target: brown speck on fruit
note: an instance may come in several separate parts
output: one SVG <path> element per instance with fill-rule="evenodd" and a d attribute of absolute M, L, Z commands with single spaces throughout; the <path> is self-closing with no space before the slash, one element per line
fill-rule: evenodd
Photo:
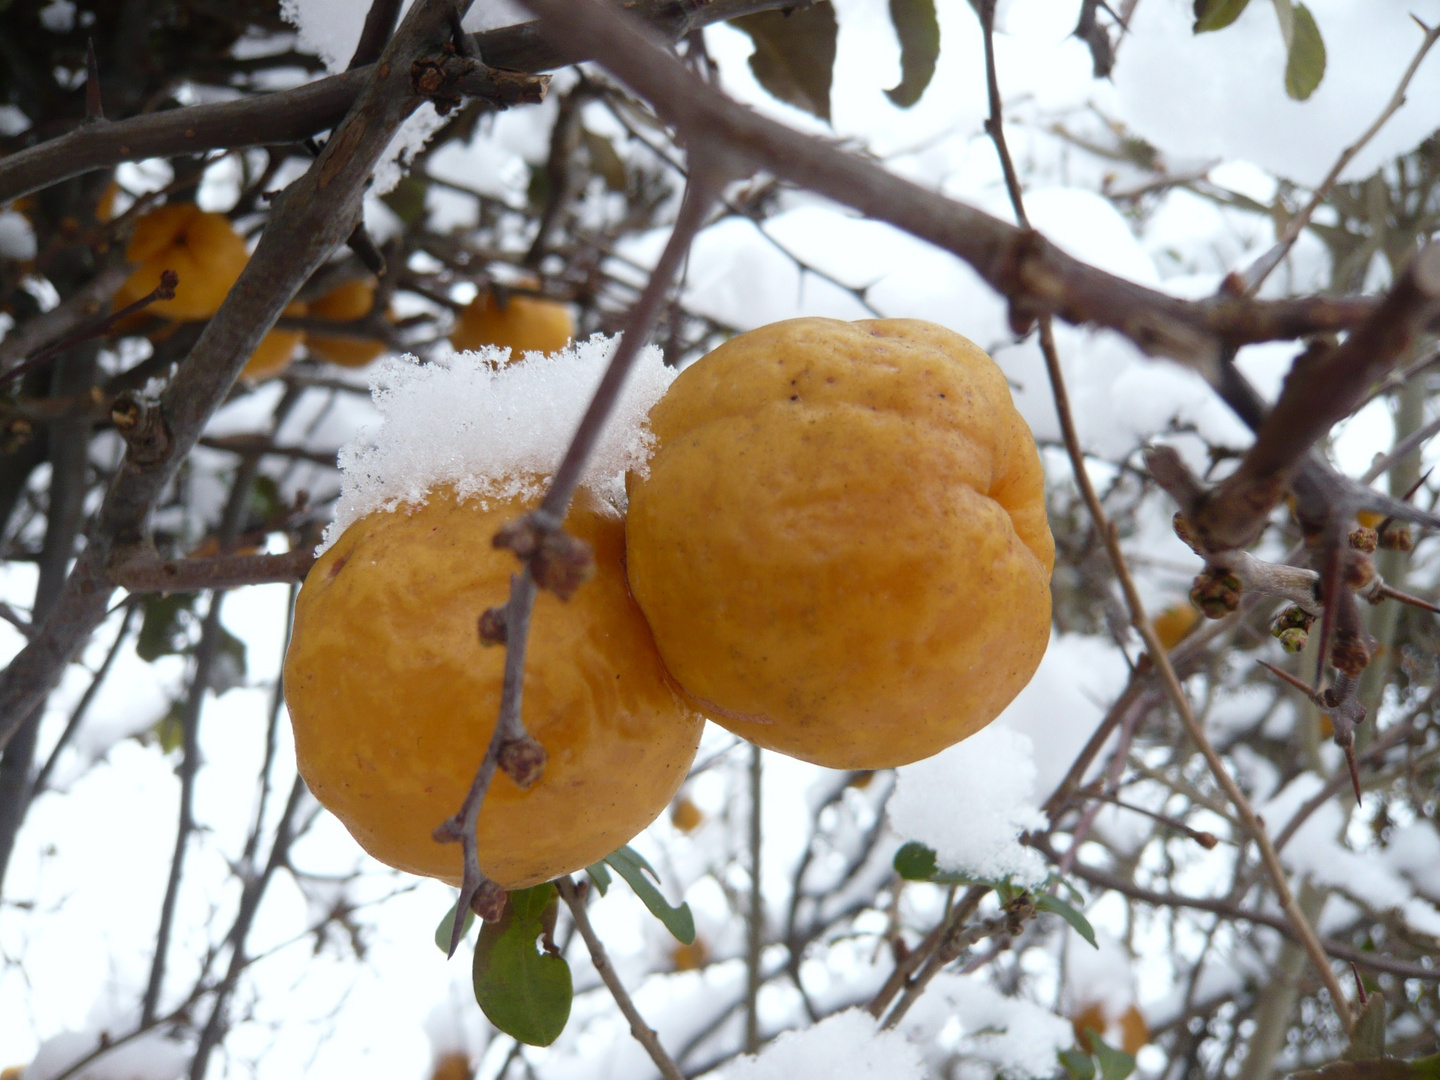
<path fill-rule="evenodd" d="M 349 556 L 345 555 L 337 558 L 331 565 L 327 574 L 327 579 L 332 580 L 340 573 L 349 560 Z"/>

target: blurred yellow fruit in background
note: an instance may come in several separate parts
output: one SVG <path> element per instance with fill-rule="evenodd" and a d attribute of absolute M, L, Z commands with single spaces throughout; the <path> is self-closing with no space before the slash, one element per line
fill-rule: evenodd
<path fill-rule="evenodd" d="M 1152 625 L 1161 644 L 1167 652 L 1175 647 L 1183 638 L 1187 636 L 1199 620 L 1201 612 L 1187 600 L 1165 608 L 1152 619 Z"/>
<path fill-rule="evenodd" d="M 344 283 L 310 303 L 310 316 L 347 323 L 370 315 L 374 303 L 375 285 L 373 281 L 353 280 Z M 372 338 L 323 335 L 311 332 L 307 338 L 307 345 L 311 352 L 323 359 L 342 366 L 356 368 L 367 365 L 386 350 L 386 343 Z M 387 312 L 387 320 L 392 314 Z"/>
<path fill-rule="evenodd" d="M 256 382 L 278 375 L 288 368 L 305 336 L 304 331 L 273 329 L 264 336 L 241 372 L 241 377 Z M 303 317 L 309 308 L 304 302 L 294 301 L 285 308 L 283 314 L 293 318 Z"/>
<path fill-rule="evenodd" d="M 474 350 L 489 345 L 511 349 L 512 359 L 518 359 L 526 351 L 553 352 L 564 348 L 574 335 L 574 324 L 567 305 L 547 299 L 511 294 L 503 307 L 487 288 L 461 311 L 449 339 L 457 350 Z"/>
<path fill-rule="evenodd" d="M 115 311 L 144 297 L 158 286 L 162 273 L 168 269 L 177 273 L 178 282 L 173 299 L 155 301 L 144 312 L 180 320 L 206 319 L 216 312 L 248 261 L 245 242 L 223 214 L 205 212 L 192 203 L 167 204 L 142 216 L 137 222 L 125 255 L 128 261 L 139 265 L 114 296 L 113 305 Z"/>

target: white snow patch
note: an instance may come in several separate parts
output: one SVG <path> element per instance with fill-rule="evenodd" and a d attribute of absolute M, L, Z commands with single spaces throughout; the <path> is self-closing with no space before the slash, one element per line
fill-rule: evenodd
<path fill-rule="evenodd" d="M 722 1074 L 724 1080 L 836 1080 L 871 1077 L 893 1080 L 921 1080 L 923 1073 L 918 1052 L 898 1031 L 879 1031 L 875 1019 L 856 1007 L 837 1013 L 806 1029 L 787 1032 L 778 1037 L 757 1056 L 742 1058 L 725 1068 Z"/>
<path fill-rule="evenodd" d="M 1007 997 L 979 976 L 942 974 L 937 977 L 900 1027 L 915 1041 L 933 1045 L 935 1037 L 950 1019 L 957 1019 L 964 1033 L 958 1047 L 964 1055 L 988 1062 L 1003 1076 L 1021 1078 L 1052 1076 L 1057 1070 L 1057 1052 L 1072 1045 L 1075 1037 L 1070 1022 L 1025 999 Z"/>
<path fill-rule="evenodd" d="M 333 524 L 327 529 L 321 551 L 333 544 L 350 524 L 369 513 L 420 502 L 431 489 L 450 484 L 461 498 L 496 500 L 537 497 L 559 463 L 619 340 L 598 335 L 551 354 L 527 353 L 522 362 L 505 364 L 510 350 L 488 347 L 423 364 L 408 356 L 382 361 L 371 380 L 372 394 L 381 419 L 378 428 L 363 429 L 339 451 L 342 487 Z M 653 447 L 647 414 L 673 381 L 676 371 L 665 366 L 660 348 L 652 345 L 642 349 L 590 461 L 582 484 L 618 506 L 623 506 L 625 472 L 644 469 Z"/>
<path fill-rule="evenodd" d="M 408 170 L 416 154 L 420 152 L 433 135 L 448 122 L 448 118 L 438 115 L 432 103 L 427 101 L 408 117 L 392 138 L 374 171 L 372 195 L 383 195 L 393 190 Z"/>
<path fill-rule="evenodd" d="M 1251 4 L 1233 25 L 1215 33 L 1194 34 L 1192 5 L 1172 0 L 1139 5 L 1113 73 L 1123 122 L 1170 154 L 1184 157 L 1241 159 L 1307 186 L 1316 186 L 1343 150 L 1371 124 L 1391 95 L 1423 36 L 1409 15 L 1434 20 L 1433 3 L 1419 8 L 1394 0 L 1355 4 L 1352 0 L 1311 0 L 1309 5 L 1326 45 L 1327 65 L 1321 85 L 1305 103 L 1287 98 L 1284 88 L 1285 48 L 1271 4 Z M 1412 148 L 1434 129 L 1433 117 L 1420 103 L 1433 100 L 1440 86 L 1440 64 L 1432 54 L 1421 66 L 1407 92 L 1408 101 L 1343 171 L 1342 180 L 1368 176 L 1385 161 Z"/>
<path fill-rule="evenodd" d="M 280 15 L 298 30 L 300 47 L 319 56 L 331 74 L 343 71 L 358 45 L 369 5 L 348 0 L 281 0 Z"/>
<path fill-rule="evenodd" d="M 0 211 L 0 257 L 21 261 L 33 260 L 37 252 L 37 244 L 34 231 L 28 219 L 21 213 L 12 210 Z"/>
<path fill-rule="evenodd" d="M 901 836 L 922 842 L 935 850 L 940 867 L 992 881 L 1012 876 L 1021 885 L 1037 885 L 1048 875 L 1040 854 L 1018 843 L 1021 832 L 1044 825 L 1044 819 L 1035 803 L 1035 770 L 1032 739 L 1000 724 L 992 724 L 966 740 L 926 760 L 898 769 L 896 789 L 889 804 L 892 825 Z"/>

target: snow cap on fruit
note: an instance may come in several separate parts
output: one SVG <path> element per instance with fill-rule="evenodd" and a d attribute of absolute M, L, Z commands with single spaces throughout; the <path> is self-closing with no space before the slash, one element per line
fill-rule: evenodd
<path fill-rule="evenodd" d="M 409 355 L 380 362 L 370 382 L 380 423 L 362 431 L 341 449 L 342 492 L 321 550 L 328 549 L 351 523 L 376 510 L 417 503 L 438 485 L 452 486 L 458 496 L 486 502 L 541 495 L 545 479 L 555 471 L 607 365 L 619 338 L 597 335 L 549 355 L 528 354 L 522 363 L 503 363 L 505 351 L 490 347 L 422 364 Z M 653 444 L 647 420 L 649 410 L 674 380 L 675 370 L 665 365 L 661 350 L 653 344 L 641 350 L 581 483 L 617 507 L 624 507 L 624 473 L 645 469 Z"/>

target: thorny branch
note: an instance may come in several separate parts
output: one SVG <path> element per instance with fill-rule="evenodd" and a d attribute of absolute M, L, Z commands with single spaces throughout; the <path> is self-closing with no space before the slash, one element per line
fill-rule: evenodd
<path fill-rule="evenodd" d="M 1405 102 L 1407 89 L 1425 57 L 1440 36 L 1440 26 L 1428 28 L 1422 24 L 1423 39 L 1385 108 L 1355 142 L 1345 148 L 1302 210 L 1289 220 L 1274 246 L 1258 258 L 1241 276 L 1244 295 L 1253 297 L 1265 280 L 1284 259 L 1337 182 L 1341 174 L 1358 153 L 1366 146 Z"/>
<path fill-rule="evenodd" d="M 1351 1009 L 1314 931 L 1293 897 L 1287 877 L 1262 823 L 1218 755 L 1195 716 L 1178 677 L 1146 611 L 1120 545 L 1119 538 L 1089 478 L 1087 464 L 1069 404 L 1069 399 L 1048 313 L 1038 318 L 1038 333 L 1065 446 L 1077 484 L 1124 593 L 1132 626 L 1144 640 L 1152 662 L 1159 671 L 1163 686 L 1186 731 L 1204 757 L 1214 777 L 1241 818 L 1244 828 L 1259 848 L 1281 907 L 1329 992 L 1334 1009 L 1347 1029 L 1352 1021 Z M 999 154 L 1018 221 L 1026 222 L 1022 194 L 1004 136 L 1001 106 L 993 54 L 994 0 L 982 0 L 977 8 L 986 42 L 986 62 L 991 114 L 986 126 Z"/>
<path fill-rule="evenodd" d="M 435 49 L 448 37 L 448 0 L 426 0 L 414 6 L 385 50 L 385 58 L 367 73 L 352 109 L 309 170 L 274 201 L 272 215 L 256 251 L 153 410 L 166 439 L 152 460 L 131 454 L 112 484 L 90 530 L 90 540 L 70 575 L 56 609 L 0 676 L 0 743 L 6 742 L 24 719 L 48 694 L 68 661 L 104 618 L 109 601 L 108 567 L 118 553 L 141 542 L 149 512 L 260 341 L 301 286 L 354 230 L 368 176 L 402 122 L 420 102 L 408 89 L 408 61 Z"/>
<path fill-rule="evenodd" d="M 565 596 L 588 577 L 589 552 L 562 531 L 562 524 L 588 458 L 618 400 L 631 366 L 648 340 L 666 296 L 695 235 L 703 225 L 729 172 L 703 152 L 692 151 L 690 182 L 669 239 L 641 295 L 628 314 L 620 342 L 538 509 L 496 533 L 495 546 L 511 548 L 526 565 L 520 574 L 512 576 L 510 597 L 504 608 L 488 614 L 507 650 L 502 695 L 495 731 L 460 810 L 436 829 L 436 841 L 462 843 L 463 879 L 451 935 L 450 954 L 459 946 L 467 909 L 485 918 L 498 918 L 503 909 L 503 892 L 485 877 L 479 862 L 476 823 L 497 765 L 523 788 L 538 780 L 544 767 L 544 749 L 526 733 L 521 714 L 525 654 L 531 611 L 537 587 L 551 588 Z M 514 767 L 507 767 L 507 754 L 515 753 Z"/>

